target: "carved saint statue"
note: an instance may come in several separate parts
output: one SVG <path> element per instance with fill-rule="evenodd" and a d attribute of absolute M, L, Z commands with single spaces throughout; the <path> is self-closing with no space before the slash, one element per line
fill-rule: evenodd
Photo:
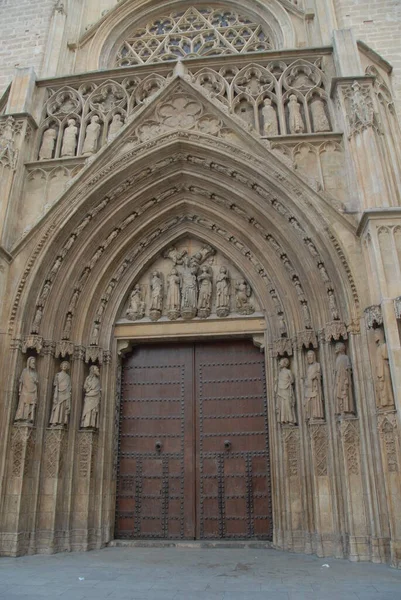
<path fill-rule="evenodd" d="M 77 143 L 78 130 L 75 119 L 68 119 L 68 126 L 64 129 L 62 148 L 61 153 L 61 157 L 71 157 L 75 156 Z"/>
<path fill-rule="evenodd" d="M 107 142 L 109 143 L 114 139 L 121 128 L 123 127 L 124 123 L 121 114 L 117 113 L 113 116 L 113 118 L 109 128 Z"/>
<path fill-rule="evenodd" d="M 250 300 L 251 295 L 252 291 L 248 283 L 243 278 L 237 282 L 236 287 L 236 307 L 239 314 L 249 315 L 254 313 L 254 307 Z"/>
<path fill-rule="evenodd" d="M 17 422 L 33 423 L 35 419 L 35 415 L 38 399 L 38 377 L 36 369 L 36 359 L 33 357 L 29 357 L 27 361 L 27 365 L 22 372 L 19 383 L 19 402 L 15 420 Z"/>
<path fill-rule="evenodd" d="M 230 277 L 227 268 L 221 265 L 220 271 L 217 277 L 216 282 L 216 312 L 218 317 L 227 317 L 230 312 L 230 306 L 231 286 Z"/>
<path fill-rule="evenodd" d="M 169 275 L 167 279 L 167 315 L 170 320 L 175 320 L 180 317 L 181 295 L 181 279 L 179 274 L 177 268 L 174 267 Z"/>
<path fill-rule="evenodd" d="M 388 351 L 384 336 L 384 333 L 382 329 L 375 329 L 376 355 L 376 381 L 377 403 L 378 408 L 393 407 L 394 405 L 394 399 L 392 387 L 391 373 L 390 371 Z"/>
<path fill-rule="evenodd" d="M 66 317 L 62 338 L 64 340 L 69 340 L 71 335 L 72 325 L 72 314 L 68 313 Z"/>
<path fill-rule="evenodd" d="M 333 290 L 328 290 L 329 305 L 332 319 L 335 320 L 339 320 L 340 317 L 334 292 Z"/>
<path fill-rule="evenodd" d="M 151 276 L 151 281 L 150 286 L 151 292 L 150 315 L 151 320 L 157 320 L 161 317 L 163 305 L 163 282 L 160 274 L 158 271 L 154 271 Z"/>
<path fill-rule="evenodd" d="M 335 345 L 335 352 L 337 356 L 335 367 L 335 398 L 336 406 L 335 408 L 336 414 L 343 414 L 347 413 L 351 414 L 355 414 L 355 408 L 352 384 L 352 369 L 350 360 L 346 353 L 345 343 L 340 342 Z"/>
<path fill-rule="evenodd" d="M 268 97 L 264 102 L 262 110 L 263 124 L 263 131 L 264 135 L 269 136 L 275 136 L 279 135 L 279 131 L 277 114 L 275 109 L 272 104 L 272 102 Z"/>
<path fill-rule="evenodd" d="M 330 124 L 326 114 L 324 101 L 319 97 L 315 97 L 311 104 L 311 111 L 313 131 L 316 133 L 321 132 L 327 132 L 331 131 Z"/>
<path fill-rule="evenodd" d="M 303 119 L 301 113 L 301 108 L 296 95 L 291 95 L 289 101 L 289 126 L 291 134 L 301 134 L 305 131 L 305 127 Z"/>
<path fill-rule="evenodd" d="M 316 356 L 315 351 L 311 350 L 307 352 L 307 363 L 308 363 L 305 381 L 305 410 L 308 420 L 324 420 L 324 409 L 322 383 L 321 365 L 316 360 Z"/>
<path fill-rule="evenodd" d="M 101 397 L 101 386 L 99 369 L 95 364 L 90 367 L 89 375 L 86 379 L 84 385 L 84 392 L 85 392 L 83 409 L 81 421 L 81 428 L 99 429 L 99 413 Z"/>
<path fill-rule="evenodd" d="M 212 274 L 210 270 L 207 265 L 202 265 L 200 273 L 198 277 L 199 292 L 198 303 L 198 316 L 201 318 L 207 318 L 211 315 L 212 293 Z"/>
<path fill-rule="evenodd" d="M 54 384 L 53 401 L 50 419 L 50 426 L 67 426 L 71 409 L 71 397 L 72 393 L 71 378 L 69 374 L 70 364 L 68 361 L 63 361 L 60 366 L 60 372 L 55 375 Z"/>
<path fill-rule="evenodd" d="M 356 81 L 352 85 L 353 94 L 351 100 L 351 109 L 352 115 L 351 115 L 353 123 L 356 124 L 368 125 L 372 123 L 374 116 L 374 112 L 370 97 L 364 95 L 361 85 Z"/>
<path fill-rule="evenodd" d="M 41 293 L 41 294 L 38 300 L 38 306 L 44 306 L 48 296 L 51 290 L 51 286 L 49 282 L 46 282 L 43 287 Z"/>
<path fill-rule="evenodd" d="M 185 319 L 190 319 L 195 317 L 197 313 L 197 307 L 198 293 L 197 280 L 198 262 L 186 256 L 184 259 L 184 266 L 182 274 L 182 287 L 181 310 L 181 316 Z"/>
<path fill-rule="evenodd" d="M 139 320 L 143 318 L 145 314 L 145 303 L 143 299 L 143 296 L 141 288 L 139 284 L 136 284 L 131 294 L 130 299 L 130 304 L 126 314 L 128 319 L 133 320 Z"/>
<path fill-rule="evenodd" d="M 57 138 L 57 132 L 54 126 L 50 126 L 49 128 L 45 130 L 43 134 L 41 146 L 39 152 L 39 160 L 52 159 L 54 155 L 54 151 Z"/>
<path fill-rule="evenodd" d="M 92 332 L 90 340 L 90 345 L 93 346 L 98 346 L 99 344 L 100 330 L 100 324 L 96 322 L 95 322 L 93 326 Z"/>
<path fill-rule="evenodd" d="M 279 374 L 277 379 L 275 392 L 276 398 L 276 406 L 278 422 L 284 424 L 296 424 L 297 422 L 295 408 L 296 403 L 294 387 L 294 377 L 292 372 L 289 367 L 290 363 L 288 358 L 282 358 L 279 362 Z"/>
<path fill-rule="evenodd" d="M 84 144 L 82 152 L 85 156 L 91 155 L 96 153 L 98 149 L 98 143 L 101 131 L 101 126 L 99 122 L 99 117 L 95 114 L 91 119 L 91 123 L 87 126 Z"/>
<path fill-rule="evenodd" d="M 35 315 L 31 330 L 31 333 L 37 334 L 39 331 L 40 326 L 43 316 L 43 309 L 41 306 L 37 306 Z"/>

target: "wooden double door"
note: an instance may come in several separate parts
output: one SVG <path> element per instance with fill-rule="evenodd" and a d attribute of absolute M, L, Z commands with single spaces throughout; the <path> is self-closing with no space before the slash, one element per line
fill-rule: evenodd
<path fill-rule="evenodd" d="M 117 539 L 153 538 L 176 539 L 271 539 L 272 529 L 266 388 L 264 357 L 247 339 L 226 342 L 140 346 L 124 361 L 120 418 L 118 474 L 115 535 Z"/>

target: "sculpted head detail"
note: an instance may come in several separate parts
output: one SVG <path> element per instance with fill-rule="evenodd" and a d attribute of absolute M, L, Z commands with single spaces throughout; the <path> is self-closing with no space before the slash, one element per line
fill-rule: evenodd
<path fill-rule="evenodd" d="M 335 349 L 335 353 L 338 354 L 345 354 L 345 349 L 346 351 L 345 344 L 341 342 L 340 342 L 336 344 Z"/>
<path fill-rule="evenodd" d="M 314 364 L 316 361 L 316 356 L 314 351 L 313 350 L 309 350 L 307 353 L 307 361 L 309 365 Z"/>

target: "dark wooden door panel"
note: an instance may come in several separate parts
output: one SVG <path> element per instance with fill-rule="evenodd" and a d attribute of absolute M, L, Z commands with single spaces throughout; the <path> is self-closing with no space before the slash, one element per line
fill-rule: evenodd
<path fill-rule="evenodd" d="M 116 524 L 116 535 L 121 538 L 258 538 L 269 539 L 272 533 L 267 417 L 267 405 L 263 356 L 249 341 L 231 341 L 218 343 L 147 346 L 137 349 L 125 362 L 123 372 Z"/>
<path fill-rule="evenodd" d="M 270 539 L 272 532 L 267 410 L 264 358 L 250 342 L 243 341 L 196 345 L 195 352 L 196 396 L 198 416 L 197 453 L 197 468 L 199 481 L 197 502 L 198 510 L 198 535 L 202 538 L 257 538 Z"/>
<path fill-rule="evenodd" d="M 195 534 L 194 464 L 193 363 L 193 350 L 186 345 L 174 346 L 145 346 L 137 349 L 125 362 L 123 372 L 119 451 L 120 455 L 117 498 L 116 535 L 120 538 L 193 538 Z"/>

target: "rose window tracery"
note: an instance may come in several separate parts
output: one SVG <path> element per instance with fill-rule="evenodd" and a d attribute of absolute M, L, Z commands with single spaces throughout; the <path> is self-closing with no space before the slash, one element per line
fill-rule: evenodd
<path fill-rule="evenodd" d="M 152 21 L 142 28 L 136 29 L 130 38 L 125 40 L 118 51 L 116 59 L 116 66 L 128 66 L 147 63 L 174 60 L 181 58 L 227 54 L 236 54 L 269 50 L 272 46 L 272 41 L 268 33 L 262 26 L 246 16 L 235 12 L 221 9 L 217 10 L 208 7 L 204 8 L 197 8 L 191 7 L 187 11 L 175 12 Z"/>

